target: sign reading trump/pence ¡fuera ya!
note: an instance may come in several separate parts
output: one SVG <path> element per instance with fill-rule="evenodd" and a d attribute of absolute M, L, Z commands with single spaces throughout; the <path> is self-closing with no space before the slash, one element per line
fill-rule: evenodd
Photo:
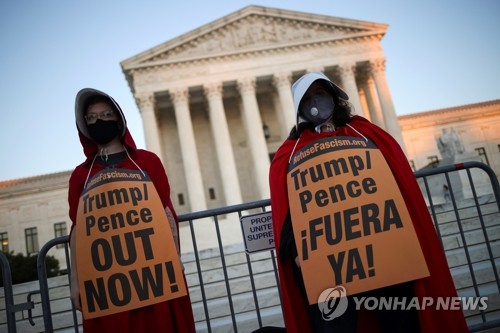
<path fill-rule="evenodd" d="M 89 186 L 81 195 L 77 215 L 76 238 L 77 269 L 81 296 L 83 317 L 88 319 L 134 309 L 183 296 L 187 294 L 180 261 L 176 248 L 166 213 L 154 185 L 147 175 L 139 171 L 120 169 L 106 169 L 95 175 L 89 182 Z"/>
<path fill-rule="evenodd" d="M 339 285 L 344 286 L 350 295 L 428 276 L 429 274 L 414 228 L 402 195 L 387 163 L 379 149 L 371 142 L 360 138 L 348 137 L 329 137 L 310 143 L 296 152 L 290 162 L 287 178 L 287 183 L 293 230 L 309 303 L 314 305 L 323 290 Z"/>

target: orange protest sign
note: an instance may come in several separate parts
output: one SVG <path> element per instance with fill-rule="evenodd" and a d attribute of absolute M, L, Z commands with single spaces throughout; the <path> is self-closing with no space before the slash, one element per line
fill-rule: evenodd
<path fill-rule="evenodd" d="M 182 269 L 166 214 L 154 185 L 149 178 L 138 171 L 119 169 L 106 169 L 96 175 L 90 180 L 88 188 L 81 195 L 77 214 L 76 237 L 77 270 L 81 296 L 83 317 L 88 319 L 134 309 L 183 296 L 187 294 Z"/>
<path fill-rule="evenodd" d="M 290 163 L 287 178 L 288 193 L 293 230 L 309 303 L 314 305 L 323 290 L 339 285 L 345 286 L 348 295 L 425 277 L 429 274 L 423 254 L 404 200 L 390 169 L 382 154 L 373 143 L 353 137 L 329 137 L 314 142 L 297 151 Z"/>

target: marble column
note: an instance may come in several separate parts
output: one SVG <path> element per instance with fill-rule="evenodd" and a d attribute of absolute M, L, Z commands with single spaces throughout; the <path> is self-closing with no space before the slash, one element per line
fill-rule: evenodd
<path fill-rule="evenodd" d="M 278 92 L 281 108 L 281 115 L 280 119 L 282 120 L 282 133 L 288 134 L 296 122 L 296 116 L 294 111 L 293 98 L 291 91 L 291 73 L 278 73 L 273 76 L 273 84 L 276 88 Z"/>
<path fill-rule="evenodd" d="M 367 98 L 365 91 L 361 85 L 359 92 L 358 92 L 359 94 L 360 102 L 363 109 L 364 110 L 366 111 L 363 116 L 367 119 L 367 120 L 372 121 L 371 118 L 370 107 L 369 109 Z"/>
<path fill-rule="evenodd" d="M 383 112 L 386 131 L 396 139 L 406 154 L 406 150 L 400 126 L 395 110 L 385 75 L 385 59 L 375 60 L 370 62 L 371 71 L 373 75 L 375 85 Z"/>
<path fill-rule="evenodd" d="M 136 94 L 135 97 L 136 103 L 138 104 L 143 122 L 143 126 L 145 138 L 146 148 L 151 151 L 155 153 L 162 161 L 163 159 L 161 146 L 160 139 L 160 134 L 156 115 L 155 110 L 155 99 L 153 93 L 144 93 L 140 94 Z"/>
<path fill-rule="evenodd" d="M 364 116 L 364 112 L 361 103 L 358 92 L 358 89 L 355 78 L 355 64 L 345 64 L 339 66 L 339 70 L 341 77 L 343 90 L 347 93 L 349 97 L 349 101 L 353 107 L 353 114 Z"/>
<path fill-rule="evenodd" d="M 189 104 L 188 88 L 181 88 L 169 91 L 174 105 L 181 150 L 186 181 L 188 189 L 188 195 L 191 211 L 197 211 L 206 210 L 207 208 L 202 177 L 195 139 L 193 127 L 190 115 Z"/>
<path fill-rule="evenodd" d="M 242 198 L 234 155 L 228 126 L 222 99 L 222 83 L 215 83 L 204 86 L 204 92 L 208 101 L 209 107 L 210 123 L 214 139 L 216 151 L 223 187 L 226 203 L 226 205 L 232 205 L 242 203 Z"/>
<path fill-rule="evenodd" d="M 255 185 L 257 188 L 260 199 L 264 199 L 269 198 L 269 168 L 270 164 L 267 146 L 263 132 L 263 126 L 257 101 L 255 87 L 256 83 L 254 78 L 239 79 L 237 84 L 242 100 L 243 106 L 242 115 L 248 143 L 253 162 L 255 181 Z"/>
<path fill-rule="evenodd" d="M 368 107 L 370 111 L 371 121 L 378 126 L 385 129 L 386 128 L 384 119 L 384 115 L 381 107 L 380 102 L 374 82 L 371 73 L 369 73 L 366 79 L 364 88 L 367 100 Z"/>

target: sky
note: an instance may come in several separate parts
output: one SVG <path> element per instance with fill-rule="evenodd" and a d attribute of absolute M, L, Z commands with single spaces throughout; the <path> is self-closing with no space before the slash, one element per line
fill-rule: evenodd
<path fill-rule="evenodd" d="M 130 130 L 139 148 L 146 148 L 140 114 L 119 62 L 250 5 L 256 5 L 379 23 L 388 24 L 388 30 L 381 42 L 386 58 L 386 76 L 397 114 L 402 115 L 500 99 L 500 1 L 496 0 L 291 0 L 271 1 L 215 0 L 207 1 L 135 0 L 1 0 L 0 5 L 0 140 L 1 144 L 0 181 L 29 177 L 71 170 L 85 159 L 78 137 L 74 117 L 74 101 L 76 93 L 82 88 L 91 87 L 103 90 L 115 98 L 124 110 Z"/>

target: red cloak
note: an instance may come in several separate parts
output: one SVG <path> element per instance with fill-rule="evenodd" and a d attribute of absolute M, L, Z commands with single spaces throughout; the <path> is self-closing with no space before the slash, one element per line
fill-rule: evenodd
<path fill-rule="evenodd" d="M 82 321 L 84 333 L 97 332 L 95 333 L 110 332 L 130 333 L 163 332 L 190 333 L 195 332 L 195 327 L 189 292 L 186 296 L 129 311 L 119 313 Z M 129 131 L 126 129 L 122 140 L 123 144 L 136 164 L 149 175 L 159 195 L 164 207 L 169 207 L 174 216 L 178 227 L 178 220 L 170 198 L 170 187 L 166 173 L 162 163 L 158 156 L 151 152 L 137 148 Z M 70 178 L 68 198 L 69 204 L 69 214 L 72 221 L 71 233 L 75 226 L 79 199 L 89 172 L 94 157 L 98 152 L 97 146 L 89 139 L 79 131 L 80 140 L 87 158 L 85 162 L 76 167 Z M 137 170 L 137 166 L 127 157 L 115 167 L 118 168 Z M 89 179 L 105 167 L 97 162 L 92 165 Z"/>
<path fill-rule="evenodd" d="M 286 140 L 277 151 L 273 159 L 270 170 L 270 184 L 272 215 L 276 248 L 279 253 L 280 240 L 283 224 L 289 210 L 286 175 L 288 171 L 288 162 L 292 153 L 309 143 L 328 136 L 342 136 L 361 137 L 357 131 L 370 140 L 378 147 L 389 165 L 399 187 L 409 212 L 430 273 L 429 277 L 414 281 L 415 297 L 452 297 L 457 296 L 456 291 L 443 250 L 416 179 L 399 144 L 385 131 L 360 116 L 354 116 L 349 124 L 356 130 L 347 126 L 339 128 L 336 132 L 324 133 L 319 134 L 307 129 L 303 131 L 299 140 Z M 293 278 L 292 268 L 293 260 L 286 260 L 282 262 L 278 259 L 278 264 L 284 316 L 287 333 L 306 333 L 312 330 L 306 308 L 307 304 Z M 462 310 L 436 310 L 428 307 L 424 310 L 418 311 L 421 331 L 427 333 L 456 332 L 469 332 Z M 358 332 L 374 332 L 373 328 L 377 326 L 371 317 L 360 315 L 358 319 Z"/>

